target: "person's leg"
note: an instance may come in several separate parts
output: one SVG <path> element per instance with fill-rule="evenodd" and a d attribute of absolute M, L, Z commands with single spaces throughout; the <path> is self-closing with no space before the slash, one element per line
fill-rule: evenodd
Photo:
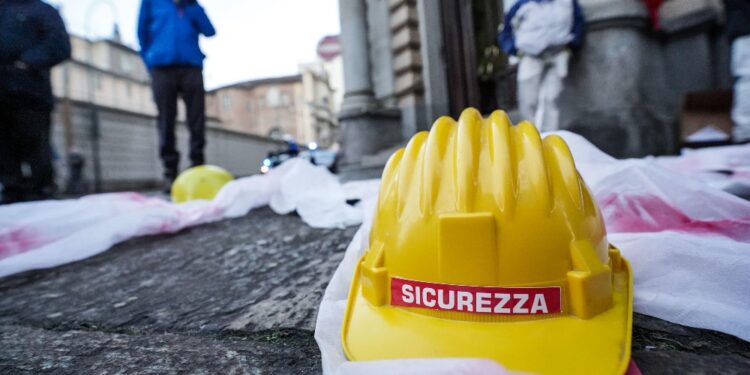
<path fill-rule="evenodd" d="M 205 124 L 206 120 L 205 111 L 205 92 L 202 71 L 200 68 L 191 68 L 185 70 L 181 80 L 181 90 L 185 102 L 187 115 L 187 124 L 190 134 L 190 157 L 192 166 L 202 165 L 205 161 L 204 157 L 205 137 Z"/>
<path fill-rule="evenodd" d="M 545 117 L 548 111 L 547 104 L 545 100 L 546 96 L 545 90 L 547 89 L 547 77 L 550 75 L 549 68 L 545 66 L 542 70 L 539 80 L 539 84 L 536 98 L 537 102 L 536 110 L 533 117 L 533 121 L 537 128 L 540 132 L 544 131 L 545 121 Z"/>
<path fill-rule="evenodd" d="M 519 65 L 517 77 L 517 89 L 519 110 L 522 120 L 534 122 L 538 104 L 539 92 L 543 70 L 543 66 L 538 59 L 531 57 L 523 57 Z"/>
<path fill-rule="evenodd" d="M 48 107 L 18 107 L 18 120 L 24 125 L 19 128 L 19 149 L 21 162 L 27 164 L 31 173 L 27 178 L 28 184 L 26 188 L 24 200 L 36 200 L 53 198 L 55 192 L 54 173 L 50 141 L 51 119 L 51 111 Z"/>
<path fill-rule="evenodd" d="M 157 125 L 159 137 L 159 154 L 162 160 L 164 167 L 164 175 L 170 181 L 176 177 L 178 170 L 180 155 L 176 147 L 175 127 L 177 112 L 177 99 L 179 86 L 176 71 L 171 69 L 154 69 L 152 73 L 152 87 L 154 100 L 158 110 Z"/>
<path fill-rule="evenodd" d="M 733 132 L 733 139 L 737 142 L 746 142 L 750 141 L 750 75 L 746 75 L 738 78 L 734 86 L 734 103 L 732 111 L 732 118 L 735 125 Z"/>
<path fill-rule="evenodd" d="M 541 115 L 541 132 L 547 132 L 559 130 L 559 114 L 558 99 L 562 89 L 562 78 L 555 74 L 554 69 L 550 69 L 546 71 L 543 81 L 540 101 L 542 101 L 541 107 L 543 108 Z"/>
<path fill-rule="evenodd" d="M 736 79 L 734 87 L 734 101 L 732 111 L 732 119 L 734 123 L 733 136 L 735 142 L 745 142 L 750 141 L 750 36 L 745 36 L 734 41 L 732 45 L 732 72 Z"/>
<path fill-rule="evenodd" d="M 6 105 L 0 102 L 0 183 L 3 187 L 1 203 L 14 203 L 22 200 L 23 193 L 21 184 L 23 179 L 21 168 L 20 156 L 18 148 L 18 139 L 17 127 L 20 125 L 16 119 L 15 110 L 14 106 Z"/>
<path fill-rule="evenodd" d="M 568 71 L 568 64 L 570 55 L 567 50 L 563 50 L 545 59 L 542 81 L 540 89 L 539 108 L 536 115 L 540 132 L 547 132 L 559 130 L 560 113 L 558 100 L 563 88 L 563 83 Z"/>

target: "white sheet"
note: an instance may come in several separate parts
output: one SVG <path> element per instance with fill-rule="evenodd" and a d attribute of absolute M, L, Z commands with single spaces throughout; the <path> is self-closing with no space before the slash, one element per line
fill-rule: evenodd
<path fill-rule="evenodd" d="M 683 150 L 681 155 L 676 157 L 656 157 L 656 162 L 663 167 L 690 175 L 713 187 L 726 191 L 735 195 L 750 197 L 750 144 L 691 150 L 687 149 Z"/>
<path fill-rule="evenodd" d="M 580 171 L 598 200 L 607 225 L 610 241 L 619 247 L 633 265 L 635 311 L 685 325 L 718 330 L 750 341 L 750 232 L 750 203 L 718 189 L 697 176 L 707 169 L 730 167 L 741 171 L 750 159 L 750 146 L 704 150 L 671 159 L 645 159 L 618 161 L 601 152 L 581 137 L 571 133 L 560 132 L 570 145 Z M 97 195 L 74 200 L 31 203 L 0 207 L 0 277 L 32 269 L 52 267 L 90 257 L 132 237 L 151 234 L 176 232 L 186 227 L 246 214 L 250 210 L 267 204 L 281 214 L 296 210 L 307 224 L 316 227 L 341 227 L 364 222 L 349 246 L 326 291 L 320 306 L 315 335 L 321 349 L 325 373 L 466 373 L 477 372 L 502 374 L 504 369 L 484 360 L 454 359 L 350 363 L 345 360 L 340 344 L 340 329 L 347 295 L 355 263 L 365 249 L 378 188 L 378 180 L 363 181 L 342 185 L 326 169 L 295 158 L 266 175 L 239 179 L 227 185 L 214 200 L 175 204 L 133 193 Z M 362 198 L 362 203 L 355 207 L 346 204 L 345 199 Z"/>
<path fill-rule="evenodd" d="M 663 168 L 651 159 L 618 161 L 601 152 L 580 136 L 567 132 L 560 132 L 571 148 L 578 168 L 599 202 L 607 226 L 609 241 L 618 246 L 634 268 L 634 311 L 684 325 L 718 330 L 750 341 L 750 220 L 750 203 L 708 185 L 691 175 Z M 349 287 L 356 263 L 366 248 L 370 222 L 366 220 L 349 246 L 324 295 L 318 314 L 315 336 L 322 353 L 324 374 L 389 373 L 394 369 L 405 369 L 404 374 L 457 372 L 485 363 L 467 359 L 446 362 L 435 360 L 401 360 L 353 363 L 346 361 L 340 342 L 340 335 Z M 365 219 L 373 217 L 375 197 L 370 196 L 364 205 Z M 481 373 L 503 374 L 504 369 L 500 368 L 483 368 Z M 750 148 L 743 148 L 736 157 L 750 157 Z"/>
<path fill-rule="evenodd" d="M 257 207 L 268 205 L 278 213 L 284 214 L 297 210 L 303 221 L 313 227 L 342 227 L 359 224 L 362 216 L 361 209 L 346 204 L 344 191 L 337 178 L 322 167 L 317 167 L 302 159 L 294 159 L 273 170 L 267 175 L 250 177 L 232 181 L 223 188 L 214 200 L 173 204 L 162 199 L 134 193 L 126 193 L 95 195 L 74 200 L 48 201 L 0 206 L 0 277 L 33 269 L 52 267 L 79 260 L 101 253 L 115 244 L 137 236 L 165 233 L 173 233 L 185 228 L 227 218 L 238 217 Z"/>

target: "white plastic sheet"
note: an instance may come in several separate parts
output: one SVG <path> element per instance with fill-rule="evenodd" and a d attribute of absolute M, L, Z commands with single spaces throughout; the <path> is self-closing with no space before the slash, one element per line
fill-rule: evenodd
<path fill-rule="evenodd" d="M 560 131 L 570 146 L 580 172 L 596 196 L 605 219 L 611 242 L 619 247 L 633 265 L 635 310 L 680 324 L 717 330 L 750 340 L 750 236 L 750 203 L 711 186 L 700 176 L 702 170 L 730 167 L 740 171 L 750 158 L 750 147 L 721 148 L 689 153 L 680 158 L 616 161 L 577 135 Z M 501 367 L 482 359 L 405 360 L 352 363 L 346 361 L 340 344 L 340 329 L 354 265 L 367 246 L 370 222 L 376 201 L 379 181 L 371 180 L 340 185 L 335 176 L 302 160 L 291 160 L 266 175 L 241 179 L 228 184 L 213 201 L 175 204 L 133 193 L 92 196 L 76 200 L 31 203 L 0 207 L 0 276 L 37 268 L 52 267 L 98 254 L 116 243 L 141 235 L 175 232 L 186 227 L 246 214 L 251 209 L 268 204 L 281 214 L 296 209 L 305 222 L 314 227 L 340 227 L 364 222 L 349 246 L 325 293 L 319 310 L 315 336 L 321 349 L 324 371 L 329 374 L 368 373 L 505 373 Z M 362 198 L 362 203 L 354 208 L 346 204 L 345 199 Z"/>
<path fill-rule="evenodd" d="M 225 186 L 214 200 L 173 204 L 162 199 L 133 193 L 94 195 L 75 200 L 49 201 L 0 206 L 0 277 L 32 269 L 52 267 L 90 257 L 108 249 L 115 244 L 137 236 L 176 232 L 184 228 L 222 219 L 242 216 L 252 209 L 269 204 L 278 213 L 284 214 L 296 210 L 304 222 L 313 227 L 341 227 L 359 224 L 362 216 L 361 209 L 346 204 L 345 193 L 337 179 L 323 167 L 316 167 L 301 159 L 293 159 L 263 176 L 254 176 L 234 181 Z"/>
<path fill-rule="evenodd" d="M 597 198 L 606 222 L 610 241 L 621 249 L 623 255 L 632 263 L 634 274 L 634 307 L 635 311 L 684 325 L 718 330 L 750 341 L 750 250 L 750 203 L 707 185 L 692 175 L 668 170 L 658 165 L 653 159 L 618 161 L 603 153 L 577 134 L 558 132 L 570 145 L 579 170 Z M 367 197 L 364 204 L 365 222 L 355 236 L 326 290 L 319 310 L 315 336 L 321 348 L 324 374 L 389 373 L 394 369 L 407 369 L 403 373 L 450 373 L 481 365 L 480 359 L 458 359 L 447 362 L 435 360 L 401 360 L 352 363 L 346 361 L 340 342 L 340 335 L 347 295 L 356 263 L 366 249 L 370 222 L 375 205 L 375 197 Z M 504 369 L 499 368 L 483 368 L 481 373 L 503 374 Z M 738 157 L 750 157 L 750 149 L 740 149 Z M 706 157 L 710 157 L 712 151 L 706 151 Z"/>
<path fill-rule="evenodd" d="M 656 162 L 663 167 L 687 174 L 711 186 L 725 191 L 735 195 L 750 196 L 750 144 L 718 147 L 703 149 L 685 149 L 680 156 L 676 157 L 669 156 L 656 158 Z"/>

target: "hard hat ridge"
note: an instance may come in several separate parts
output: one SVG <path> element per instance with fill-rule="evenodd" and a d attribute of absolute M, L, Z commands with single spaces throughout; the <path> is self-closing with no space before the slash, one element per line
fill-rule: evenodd
<path fill-rule="evenodd" d="M 396 211 L 400 216 L 412 203 L 421 215 L 428 215 L 442 211 L 473 212 L 480 194 L 491 195 L 497 210 L 511 216 L 517 201 L 531 197 L 543 210 L 552 211 L 555 196 L 566 195 L 572 206 L 580 210 L 584 209 L 584 192 L 586 188 L 576 170 L 572 155 L 566 144 L 559 136 L 551 135 L 542 140 L 537 130 L 531 123 L 525 122 L 512 126 L 505 112 L 497 110 L 485 120 L 473 107 L 464 111 L 457 122 L 450 117 L 444 116 L 438 119 L 429 133 L 425 131 L 417 133 L 406 146 L 391 157 L 384 170 L 383 181 L 391 182 L 381 185 L 380 207 L 391 204 L 397 207 Z M 415 185 L 418 192 L 418 200 L 403 199 Z M 482 143 L 488 143 L 488 153 L 480 152 Z M 452 199 L 437 199 L 447 195 L 453 195 Z"/>

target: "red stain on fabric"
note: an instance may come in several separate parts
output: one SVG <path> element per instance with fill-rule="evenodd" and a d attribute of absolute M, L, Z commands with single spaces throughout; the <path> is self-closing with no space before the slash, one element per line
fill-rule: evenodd
<path fill-rule="evenodd" d="M 682 211 L 660 198 L 652 195 L 644 195 L 632 196 L 620 194 L 611 194 L 600 200 L 601 207 L 607 224 L 607 228 L 610 233 L 626 233 L 645 232 L 678 231 L 696 234 L 711 234 L 722 235 L 738 241 L 750 241 L 750 216 L 746 216 L 734 218 L 714 219 L 696 219 L 690 217 Z"/>
<path fill-rule="evenodd" d="M 642 373 L 636 364 L 634 360 L 631 359 L 628 368 L 626 372 L 626 375 L 642 375 Z"/>
<path fill-rule="evenodd" d="M 127 200 L 129 200 L 135 202 L 145 202 L 149 200 L 149 198 L 139 193 L 131 192 L 127 192 L 125 193 L 121 193 L 122 196 Z"/>
<path fill-rule="evenodd" d="M 35 233 L 25 228 L 8 228 L 10 229 L 0 231 L 0 259 L 6 258 L 34 249 L 52 241 L 45 241 Z"/>

